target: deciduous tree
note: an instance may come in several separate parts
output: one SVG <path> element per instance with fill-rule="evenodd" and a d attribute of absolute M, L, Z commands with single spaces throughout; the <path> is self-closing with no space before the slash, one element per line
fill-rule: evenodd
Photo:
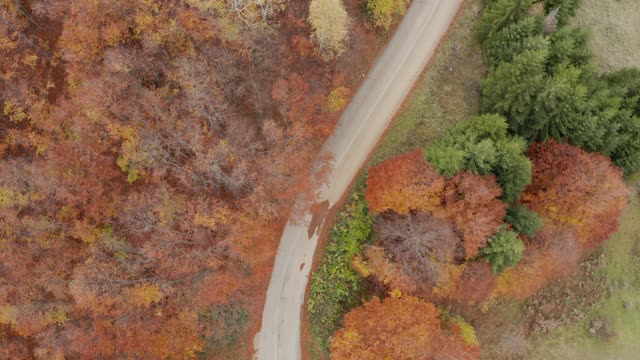
<path fill-rule="evenodd" d="M 405 214 L 412 210 L 431 211 L 442 205 L 442 196 L 445 180 L 440 176 L 435 168 L 425 161 L 420 148 L 407 153 L 397 156 L 370 168 L 367 180 L 367 188 L 365 192 L 365 196 L 371 212 L 376 213 L 392 210 L 401 214 Z"/>
<path fill-rule="evenodd" d="M 441 278 L 446 270 L 446 266 L 453 260 L 454 252 L 459 244 L 459 240 L 447 218 L 421 212 L 402 215 L 393 213 L 385 215 L 376 222 L 375 227 L 380 244 L 407 276 L 413 278 L 420 288 L 429 288 L 434 286 Z"/>
<path fill-rule="evenodd" d="M 579 239 L 586 248 L 592 248 L 604 241 L 617 229 L 619 217 L 627 200 L 629 191 L 622 179 L 622 172 L 613 166 L 610 160 L 604 156 L 596 153 L 588 153 L 574 146 L 553 141 L 532 145 L 528 152 L 533 164 L 533 181 L 521 198 L 524 204 L 546 218 L 575 229 Z"/>
<path fill-rule="evenodd" d="M 554 280 L 568 276 L 574 271 L 585 250 L 583 246 L 572 229 L 552 224 L 545 224 L 544 228 L 537 233 L 535 238 L 525 250 L 522 259 L 516 266 L 506 269 L 498 278 L 496 293 L 503 296 L 507 296 L 522 300 L 534 294 L 545 285 Z"/>
<path fill-rule="evenodd" d="M 459 173 L 447 181 L 445 192 L 445 209 L 461 234 L 467 258 L 477 256 L 480 248 L 486 246 L 488 238 L 498 231 L 506 212 L 507 205 L 498 199 L 502 192 L 493 176 L 485 177 L 468 173 Z"/>
<path fill-rule="evenodd" d="M 455 283 L 448 285 L 451 287 L 442 295 L 447 299 L 452 300 L 456 302 L 470 304 L 479 303 L 487 299 L 494 291 L 497 285 L 497 278 L 491 267 L 491 265 L 483 261 L 472 261 L 465 264 L 461 276 L 457 279 Z"/>
<path fill-rule="evenodd" d="M 344 51 L 345 45 L 345 41 L 348 39 L 350 22 L 348 15 L 341 0 L 312 0 L 309 9 L 309 21 L 313 30 L 315 38 L 318 44 L 320 52 L 325 59 L 330 59 Z"/>
<path fill-rule="evenodd" d="M 368 14 L 373 25 L 388 30 L 397 20 L 401 16 L 406 12 L 407 0 L 368 0 L 366 6 Z"/>
<path fill-rule="evenodd" d="M 440 319 L 438 310 L 434 305 L 414 297 L 403 296 L 399 298 L 391 297 L 382 300 L 375 298 L 347 314 L 344 320 L 344 328 L 337 332 L 331 345 L 332 359 L 370 359 L 387 357 L 397 359 L 479 359 L 479 346 L 467 344 L 460 335 L 454 332 L 449 334 L 443 327 Z"/>

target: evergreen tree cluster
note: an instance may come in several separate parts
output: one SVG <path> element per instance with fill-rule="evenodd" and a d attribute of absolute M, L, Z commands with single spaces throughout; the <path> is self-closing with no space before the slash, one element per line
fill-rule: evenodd
<path fill-rule="evenodd" d="M 532 0 L 489 0 L 476 29 L 490 71 L 482 87 L 483 94 L 482 105 L 484 112 L 500 114 L 507 119 L 510 132 L 525 139 L 529 142 L 544 141 L 553 138 L 579 146 L 588 151 L 599 152 L 608 156 L 628 174 L 640 169 L 640 69 L 624 69 L 612 74 L 598 74 L 593 66 L 587 44 L 589 37 L 588 31 L 567 25 L 567 19 L 575 13 L 578 0 L 547 0 L 536 3 Z"/>
<path fill-rule="evenodd" d="M 522 137 L 508 135 L 508 123 L 505 118 L 496 114 L 486 114 L 472 117 L 465 122 L 451 128 L 431 146 L 425 150 L 428 161 L 443 175 L 450 177 L 461 171 L 468 171 L 475 174 L 484 175 L 494 174 L 503 189 L 502 200 L 508 203 L 513 203 L 518 199 L 520 194 L 531 181 L 531 163 L 524 154 L 528 144 Z"/>
<path fill-rule="evenodd" d="M 596 71 L 588 45 L 589 34 L 587 30 L 567 25 L 579 5 L 579 0 L 486 0 L 483 15 L 476 25 L 476 34 L 481 44 L 489 72 L 482 84 L 482 114 L 451 128 L 432 145 L 425 149 L 425 157 L 442 174 L 449 177 L 463 171 L 481 175 L 495 175 L 503 190 L 502 200 L 510 205 L 504 221 L 511 226 L 498 232 L 480 254 L 491 263 L 497 273 L 519 261 L 522 244 L 517 234 L 532 238 L 543 226 L 542 217 L 519 203 L 520 195 L 532 181 L 531 163 L 525 153 L 530 144 L 554 139 L 573 144 L 591 152 L 598 152 L 608 156 L 628 174 L 640 170 L 640 69 L 624 69 L 612 74 L 600 74 Z"/>

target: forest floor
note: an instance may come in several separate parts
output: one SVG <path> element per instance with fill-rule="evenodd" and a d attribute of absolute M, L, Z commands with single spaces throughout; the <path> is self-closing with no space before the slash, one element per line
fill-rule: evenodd
<path fill-rule="evenodd" d="M 482 359 L 586 359 L 636 359 L 640 349 L 640 274 L 640 175 L 626 180 L 633 189 L 633 195 L 623 215 L 618 232 L 604 245 L 582 262 L 575 274 L 566 279 L 554 282 L 525 302 L 498 298 L 482 305 L 452 308 L 451 311 L 460 313 L 476 327 L 482 349 Z M 479 45 L 473 35 L 473 26 L 481 13 L 482 0 L 466 0 L 460 15 L 450 30 L 448 37 L 434 57 L 433 64 L 424 73 L 393 124 L 371 157 L 368 167 L 416 147 L 423 147 L 433 141 L 447 128 L 478 112 L 480 107 L 480 83 L 487 71 Z M 637 36 L 640 19 L 640 8 L 635 5 L 636 0 L 604 0 L 584 0 L 572 24 L 592 28 L 591 45 L 599 70 L 606 72 L 630 66 L 640 66 L 640 40 Z M 310 339 L 309 347 L 314 349 L 313 359 L 328 359 L 327 350 L 317 345 L 321 340 Z M 360 193 L 364 188 L 366 166 L 352 188 L 352 193 Z"/>

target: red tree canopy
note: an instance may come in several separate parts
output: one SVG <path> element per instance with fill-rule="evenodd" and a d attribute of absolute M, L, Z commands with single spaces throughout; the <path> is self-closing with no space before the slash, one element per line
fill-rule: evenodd
<path fill-rule="evenodd" d="M 609 158 L 596 153 L 588 153 L 577 147 L 567 144 L 562 144 L 552 141 L 541 144 L 533 144 L 527 153 L 533 164 L 532 182 L 522 196 L 522 201 L 530 208 L 546 218 L 575 229 L 579 239 L 587 248 L 593 248 L 608 238 L 618 228 L 618 220 L 627 201 L 629 191 L 623 181 L 621 170 L 613 166 Z"/>
<path fill-rule="evenodd" d="M 365 196 L 371 212 L 376 213 L 392 210 L 401 214 L 405 214 L 412 210 L 430 211 L 442 205 L 442 194 L 445 182 L 443 177 L 439 175 L 436 169 L 424 159 L 421 148 L 408 153 L 397 156 L 370 168 L 367 180 L 367 188 L 365 192 Z"/>
<path fill-rule="evenodd" d="M 445 193 L 446 211 L 462 235 L 467 257 L 472 257 L 477 255 L 479 249 L 486 246 L 488 238 L 496 232 L 501 224 L 506 213 L 507 205 L 497 198 L 503 193 L 494 176 L 485 177 L 464 172 L 457 174 L 447 181 Z"/>
<path fill-rule="evenodd" d="M 498 231 L 503 222 L 507 206 L 499 198 L 503 193 L 494 176 L 483 176 L 465 172 L 459 173 L 446 180 L 424 159 L 420 149 L 385 161 L 370 169 L 365 196 L 373 213 L 386 212 L 376 221 L 376 234 L 378 241 L 375 251 L 368 251 L 355 268 L 366 276 L 371 275 L 392 290 L 396 288 L 408 293 L 429 298 L 433 296 L 461 298 L 470 293 L 460 287 L 459 281 L 472 285 L 477 277 L 490 278 L 495 285 L 495 278 L 475 266 L 462 276 L 464 260 L 475 257 L 480 249 L 486 246 L 489 238 Z M 481 301 L 492 288 L 487 285 L 486 290 L 469 301 Z"/>
<path fill-rule="evenodd" d="M 344 320 L 344 328 L 337 332 L 331 346 L 333 360 L 348 359 L 439 359 L 462 360 L 479 358 L 479 347 L 474 344 L 467 344 L 455 329 L 448 331 L 443 328 L 438 309 L 432 304 L 410 296 L 406 296 L 399 298 L 390 297 L 381 301 L 375 297 L 369 302 L 347 314 Z"/>

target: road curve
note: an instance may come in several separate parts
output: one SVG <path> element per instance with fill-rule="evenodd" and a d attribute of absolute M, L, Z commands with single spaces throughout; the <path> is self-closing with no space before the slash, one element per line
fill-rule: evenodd
<path fill-rule="evenodd" d="M 434 52 L 440 40 L 447 30 L 463 0 L 414 0 L 393 37 L 380 56 L 339 120 L 335 132 L 322 147 L 321 154 L 329 154 L 335 159 L 326 184 L 320 190 L 319 201 L 331 207 L 340 199 L 386 128 Z M 301 358 L 301 315 L 308 278 L 321 227 L 317 225 L 315 233 L 309 235 L 308 230 L 311 220 L 310 210 L 302 221 L 289 221 L 285 227 L 277 252 L 262 318 L 262 327 L 254 340 L 255 360 L 297 360 Z"/>

